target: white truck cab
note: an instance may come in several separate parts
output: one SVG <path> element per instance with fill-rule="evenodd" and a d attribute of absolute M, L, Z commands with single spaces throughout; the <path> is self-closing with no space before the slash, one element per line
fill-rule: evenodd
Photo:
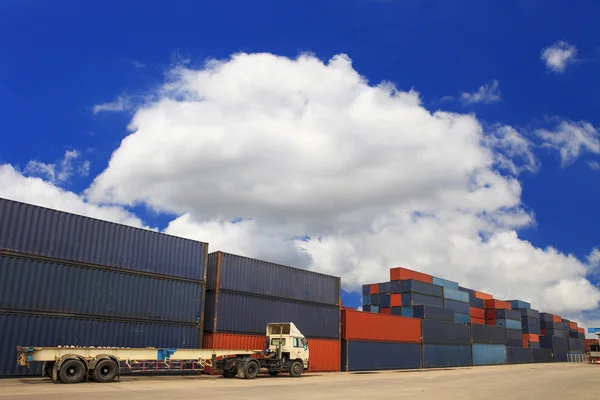
<path fill-rule="evenodd" d="M 309 368 L 309 354 L 308 341 L 293 323 L 289 322 L 284 323 L 271 323 L 267 324 L 266 333 L 268 343 L 266 351 L 267 354 L 273 353 L 277 353 L 279 359 L 297 360 L 302 362 L 304 371 Z M 282 353 L 278 353 L 280 349 Z"/>

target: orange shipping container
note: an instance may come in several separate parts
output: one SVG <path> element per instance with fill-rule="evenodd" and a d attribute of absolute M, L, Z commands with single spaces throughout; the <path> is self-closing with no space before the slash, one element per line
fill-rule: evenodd
<path fill-rule="evenodd" d="M 364 312 L 347 310 L 342 310 L 342 338 L 348 340 L 366 340 L 417 343 L 421 341 L 421 319 L 389 315 Z"/>
<path fill-rule="evenodd" d="M 511 307 L 510 303 L 503 301 L 492 299 L 487 299 L 484 304 L 486 309 L 511 309 Z"/>
<path fill-rule="evenodd" d="M 412 279 L 413 280 L 422 281 L 428 283 L 432 283 L 433 276 L 426 274 L 400 267 L 390 269 L 390 280 L 394 281 L 401 280 L 408 280 Z"/>
<path fill-rule="evenodd" d="M 379 290 L 379 285 L 377 284 L 371 284 L 370 287 L 370 294 L 378 294 Z"/>
<path fill-rule="evenodd" d="M 578 327 L 577 323 L 573 322 L 570 322 L 569 324 L 570 330 L 577 331 Z"/>
<path fill-rule="evenodd" d="M 489 300 L 493 299 L 493 296 L 482 292 L 476 291 L 475 292 L 475 297 L 481 299 L 485 300 Z"/>
<path fill-rule="evenodd" d="M 480 318 L 482 319 L 485 318 L 485 310 L 483 309 L 472 307 L 470 307 L 470 315 L 471 317 Z"/>
<path fill-rule="evenodd" d="M 480 318 L 472 317 L 470 319 L 471 324 L 484 324 L 486 323 L 484 318 Z"/>
<path fill-rule="evenodd" d="M 533 343 L 539 343 L 539 335 L 535 334 L 523 334 L 523 339 Z"/>
<path fill-rule="evenodd" d="M 556 323 L 560 323 L 562 322 L 562 318 L 559 316 L 553 315 L 553 322 Z"/>
<path fill-rule="evenodd" d="M 390 303 L 391 307 L 401 307 L 402 305 L 402 295 L 400 294 L 392 294 L 390 297 Z"/>
<path fill-rule="evenodd" d="M 578 328 L 578 332 L 581 333 L 585 333 L 585 329 L 583 328 Z"/>
<path fill-rule="evenodd" d="M 391 316 L 391 308 L 382 307 L 379 312 L 382 314 L 390 314 Z"/>
<path fill-rule="evenodd" d="M 528 341 L 524 338 L 523 337 L 522 344 L 524 348 L 528 348 L 529 346 L 529 341 Z"/>
<path fill-rule="evenodd" d="M 496 324 L 496 319 L 486 319 L 486 323 L 487 325 L 491 325 L 495 326 Z"/>

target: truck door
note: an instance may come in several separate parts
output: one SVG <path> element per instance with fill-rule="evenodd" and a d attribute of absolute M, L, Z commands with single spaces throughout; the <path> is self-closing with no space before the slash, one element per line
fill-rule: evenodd
<path fill-rule="evenodd" d="M 293 345 L 295 358 L 305 359 L 304 358 L 304 346 L 302 342 L 302 338 L 298 338 L 294 337 L 293 340 Z"/>

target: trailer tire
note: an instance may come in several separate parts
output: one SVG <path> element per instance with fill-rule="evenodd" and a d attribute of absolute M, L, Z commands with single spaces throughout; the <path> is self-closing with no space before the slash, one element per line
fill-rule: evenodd
<path fill-rule="evenodd" d="M 280 371 L 269 371 L 269 375 L 273 377 L 275 377 L 279 375 Z"/>
<path fill-rule="evenodd" d="M 44 370 L 45 374 L 48 378 L 52 379 L 53 370 L 55 362 L 48 362 L 46 364 L 45 362 Z"/>
<path fill-rule="evenodd" d="M 58 376 L 60 381 L 66 384 L 77 383 L 81 382 L 85 378 L 87 371 L 87 367 L 81 360 L 77 359 L 69 359 L 62 364 L 59 371 Z"/>
<path fill-rule="evenodd" d="M 114 380 L 118 374 L 120 366 L 113 360 L 108 358 L 105 358 L 98 361 L 92 371 L 92 376 L 95 381 L 101 383 L 105 383 L 110 382 Z"/>
<path fill-rule="evenodd" d="M 222 375 L 225 378 L 234 378 L 237 374 L 237 369 L 232 369 L 230 370 L 223 370 Z"/>
<path fill-rule="evenodd" d="M 260 367 L 257 361 L 248 361 L 245 366 L 244 369 L 245 375 L 245 379 L 255 379 L 258 375 L 260 371 Z"/>
<path fill-rule="evenodd" d="M 300 377 L 302 374 L 303 370 L 303 366 L 301 362 L 299 361 L 295 361 L 291 364 L 289 372 L 292 377 Z"/>

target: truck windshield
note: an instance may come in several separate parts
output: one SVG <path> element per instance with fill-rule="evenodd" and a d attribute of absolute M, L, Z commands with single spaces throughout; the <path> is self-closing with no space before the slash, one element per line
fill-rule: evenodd
<path fill-rule="evenodd" d="M 276 346 L 280 345 L 281 346 L 285 346 L 286 339 L 284 338 L 272 338 L 271 343 L 271 345 Z"/>

